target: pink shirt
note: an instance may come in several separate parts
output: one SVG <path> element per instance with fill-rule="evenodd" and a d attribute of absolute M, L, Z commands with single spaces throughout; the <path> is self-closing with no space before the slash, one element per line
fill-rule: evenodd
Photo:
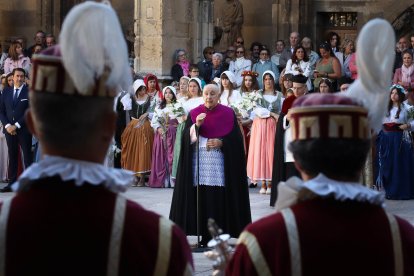
<path fill-rule="evenodd" d="M 358 77 L 357 68 L 356 59 L 356 55 L 357 54 L 353 53 L 350 58 L 349 65 L 349 69 L 351 73 L 351 79 L 356 80 Z"/>
<path fill-rule="evenodd" d="M 29 58 L 22 55 L 20 55 L 18 60 L 17 61 L 13 60 L 9 57 L 5 60 L 4 67 L 4 73 L 7 74 L 11 73 L 15 68 L 22 68 L 28 73 L 30 69 L 31 63 Z"/>

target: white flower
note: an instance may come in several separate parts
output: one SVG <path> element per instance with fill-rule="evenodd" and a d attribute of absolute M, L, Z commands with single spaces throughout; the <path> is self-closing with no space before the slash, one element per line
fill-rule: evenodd
<path fill-rule="evenodd" d="M 114 152 L 114 156 L 116 156 L 121 153 L 121 149 L 119 148 L 114 144 L 112 146 L 112 151 Z"/>
<path fill-rule="evenodd" d="M 171 111 L 173 115 L 175 118 L 180 117 L 184 115 L 185 115 L 185 111 L 183 106 L 181 102 L 177 102 L 173 104 L 172 107 Z"/>
<path fill-rule="evenodd" d="M 414 107 L 409 107 L 411 108 L 408 108 L 407 113 L 407 117 L 409 121 L 414 120 Z"/>

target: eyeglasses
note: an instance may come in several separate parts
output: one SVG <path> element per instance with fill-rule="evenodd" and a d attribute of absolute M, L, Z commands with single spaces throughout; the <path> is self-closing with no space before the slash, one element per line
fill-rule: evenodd
<path fill-rule="evenodd" d="M 236 50 L 231 49 L 227 49 L 227 52 L 234 52 Z"/>
<path fill-rule="evenodd" d="M 236 41 L 237 44 L 244 44 L 244 41 Z"/>
<path fill-rule="evenodd" d="M 237 54 L 241 54 L 239 53 L 243 54 L 245 52 L 243 51 L 236 51 Z"/>

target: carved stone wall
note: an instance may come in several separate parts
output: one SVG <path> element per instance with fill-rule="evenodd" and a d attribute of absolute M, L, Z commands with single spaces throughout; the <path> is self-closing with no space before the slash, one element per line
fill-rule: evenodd
<path fill-rule="evenodd" d="M 402 13 L 398 10 L 399 15 L 392 23 L 397 35 L 397 37 L 406 36 L 414 34 L 414 3 L 412 6 L 405 9 Z M 406 7 L 401 7 L 404 8 Z"/>
<path fill-rule="evenodd" d="M 135 42 L 134 46 L 135 52 L 135 71 L 144 73 L 151 72 L 161 76 L 168 76 L 172 67 L 174 51 L 179 48 L 187 49 L 191 60 L 193 55 L 194 12 L 193 1 L 187 0 L 135 0 L 135 15 L 134 22 Z"/>
<path fill-rule="evenodd" d="M 6 47 L 12 36 L 22 36 L 26 37 L 26 44 L 32 44 L 34 35 L 37 29 L 41 27 L 41 11 L 38 10 L 39 1 L 22 0 L 6 1 L 1 0 L 0 3 L 0 39 Z"/>
<path fill-rule="evenodd" d="M 189 57 L 196 62 L 203 57 L 201 52 L 204 47 L 212 44 L 213 34 L 213 28 L 224 0 L 112 0 L 112 5 L 117 11 L 125 34 L 131 50 L 136 57 L 135 62 L 136 70 L 144 72 L 152 72 L 162 76 L 168 76 L 173 62 L 173 54 L 176 48 L 185 48 L 189 53 Z M 398 35 L 413 32 L 414 25 L 411 21 L 410 8 L 414 3 L 408 0 L 395 1 L 391 0 L 349 0 L 345 1 L 337 0 L 260 0 L 260 6 L 258 1 L 240 0 L 244 9 L 244 23 L 242 29 L 246 47 L 256 40 L 265 44 L 273 50 L 274 41 L 281 39 L 287 40 L 290 32 L 298 30 L 302 36 L 307 35 L 315 42 L 321 41 L 321 35 L 318 31 L 318 14 L 322 12 L 356 12 L 358 16 L 357 32 L 368 19 L 376 17 L 382 17 L 393 23 Z M 0 38 L 2 45 L 13 36 L 25 36 L 27 46 L 32 44 L 34 33 L 39 29 L 58 35 L 64 17 L 72 6 L 84 0 L 0 0 Z"/>

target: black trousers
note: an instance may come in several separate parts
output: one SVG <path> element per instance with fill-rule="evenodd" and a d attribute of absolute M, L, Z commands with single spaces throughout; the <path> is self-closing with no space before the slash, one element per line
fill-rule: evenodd
<path fill-rule="evenodd" d="M 19 147 L 21 148 L 23 156 L 23 163 L 25 168 L 31 165 L 33 160 L 31 148 L 32 144 L 32 136 L 27 131 L 23 131 L 17 130 L 17 135 L 10 135 L 9 133 L 5 133 L 6 140 L 8 148 L 9 159 L 8 176 L 10 181 L 9 186 L 17 180 L 18 161 Z"/>

